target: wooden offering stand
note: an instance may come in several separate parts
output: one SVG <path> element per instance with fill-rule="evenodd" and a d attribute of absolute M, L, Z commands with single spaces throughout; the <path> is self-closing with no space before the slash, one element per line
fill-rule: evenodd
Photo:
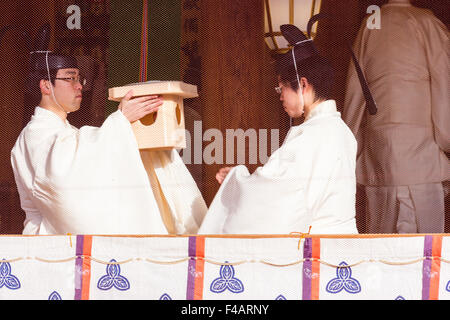
<path fill-rule="evenodd" d="M 118 87 L 109 88 L 109 100 L 115 101 L 119 101 L 126 95 L 129 90 L 133 90 L 134 97 L 149 95 L 161 95 L 164 101 L 162 105 L 157 112 L 148 115 L 132 123 L 132 127 L 138 143 L 139 149 L 161 149 L 186 148 L 186 143 L 183 101 L 184 98 L 193 98 L 198 96 L 197 90 L 197 86 L 178 81 L 149 81 Z"/>

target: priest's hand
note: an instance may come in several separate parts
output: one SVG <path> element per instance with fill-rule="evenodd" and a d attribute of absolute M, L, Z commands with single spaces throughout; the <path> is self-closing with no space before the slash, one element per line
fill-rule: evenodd
<path fill-rule="evenodd" d="M 218 184 L 222 184 L 222 183 L 231 169 L 233 168 L 231 167 L 224 167 L 219 170 L 216 175 L 216 180 L 220 183 Z"/>
<path fill-rule="evenodd" d="M 131 89 L 122 99 L 118 107 L 118 108 L 129 121 L 132 122 L 136 121 L 151 113 L 158 111 L 159 107 L 163 104 L 163 100 L 161 96 L 155 95 L 151 95 L 133 98 L 133 92 Z"/>

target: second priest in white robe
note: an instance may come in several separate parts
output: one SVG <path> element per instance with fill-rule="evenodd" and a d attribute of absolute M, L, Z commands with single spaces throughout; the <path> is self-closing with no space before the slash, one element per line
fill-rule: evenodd
<path fill-rule="evenodd" d="M 357 147 L 356 141 L 352 133 L 342 120 L 334 100 L 327 100 L 316 106 L 302 124 L 291 128 L 282 146 L 273 153 L 266 164 L 250 174 L 244 165 L 235 166 L 227 175 L 211 204 L 199 232 L 205 234 L 284 234 L 295 232 L 321 234 L 352 234 L 357 233 L 355 217 L 355 198 L 356 190 L 355 163 Z"/>

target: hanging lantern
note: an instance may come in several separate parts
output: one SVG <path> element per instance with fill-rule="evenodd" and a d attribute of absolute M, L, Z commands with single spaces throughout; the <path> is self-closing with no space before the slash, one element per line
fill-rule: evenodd
<path fill-rule="evenodd" d="M 265 39 L 267 44 L 270 49 L 277 53 L 284 53 L 288 51 L 290 47 L 287 41 L 282 35 L 280 31 L 280 25 L 287 24 L 292 24 L 296 26 L 306 34 L 307 27 L 308 23 L 312 17 L 320 12 L 321 0 L 265 0 Z M 311 38 L 315 37 L 317 30 L 317 23 L 315 23 L 311 31 Z"/>

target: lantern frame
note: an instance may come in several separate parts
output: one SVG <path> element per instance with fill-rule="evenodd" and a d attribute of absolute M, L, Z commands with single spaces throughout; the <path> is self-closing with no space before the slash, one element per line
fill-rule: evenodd
<path fill-rule="evenodd" d="M 268 28 L 268 32 L 264 32 L 265 40 L 267 45 L 273 52 L 278 53 L 286 53 L 292 46 L 282 47 L 278 42 L 277 37 L 283 36 L 282 35 L 281 31 L 274 30 L 273 25 L 292 24 L 294 25 L 295 17 L 295 0 L 289 0 L 288 15 L 287 21 L 285 22 L 275 24 L 272 20 L 272 17 L 270 5 L 270 0 L 264 0 L 265 8 L 265 23 Z M 304 25 L 307 25 L 309 19 L 319 12 L 322 4 L 322 0 L 310 0 L 310 15 L 308 21 L 304 21 Z M 311 31 L 311 40 L 316 36 L 316 31 Z M 270 45 L 269 41 L 273 42 L 273 47 Z M 315 30 L 317 30 L 317 21 L 315 25 Z M 302 30 L 305 34 L 306 34 L 306 30 Z"/>

